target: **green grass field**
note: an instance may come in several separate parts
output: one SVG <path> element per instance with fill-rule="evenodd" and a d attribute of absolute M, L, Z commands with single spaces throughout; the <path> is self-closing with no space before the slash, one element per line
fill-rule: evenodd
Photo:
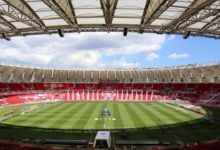
<path fill-rule="evenodd" d="M 0 138 L 7 139 L 9 140 L 12 136 L 17 142 L 24 138 L 29 138 L 32 142 L 36 139 L 76 139 L 80 140 L 82 139 L 93 142 L 97 130 L 110 130 L 112 138 L 112 146 L 118 140 L 169 140 L 172 144 L 177 140 L 181 140 L 185 142 L 194 142 L 198 140 L 203 141 L 208 139 L 207 135 L 211 136 L 208 138 L 219 137 L 220 135 L 220 125 L 215 122 L 205 119 L 201 115 L 185 110 L 180 109 L 177 107 L 171 107 L 164 103 L 154 103 L 146 102 L 148 103 L 136 102 L 57 102 L 45 107 L 26 113 L 23 115 L 18 114 L 11 118 L 0 123 Z M 220 116 L 220 111 L 212 108 L 205 108 L 200 111 L 211 114 L 216 117 Z M 111 112 L 112 116 L 100 116 L 101 111 L 105 109 L 106 108 Z M 126 129 L 127 135 L 127 139 L 122 139 L 120 135 L 120 129 Z M 161 128 L 165 128 L 165 134 L 161 134 Z M 1 111 L 5 112 L 4 109 L 10 110 L 4 107 Z M 98 117 L 98 121 L 94 119 Z M 114 117 L 117 120 L 113 120 Z"/>
<path fill-rule="evenodd" d="M 70 102 L 61 103 L 63 102 L 57 102 L 59 103 L 54 103 L 49 106 L 29 112 L 7 120 L 2 123 L 20 126 L 24 126 L 44 128 L 67 129 L 107 129 L 130 128 L 135 128 L 148 127 L 170 125 L 175 125 L 181 123 L 193 121 L 198 120 L 202 116 L 195 114 L 191 115 L 187 112 L 183 112 L 167 106 L 163 103 L 129 103 L 95 102 L 86 103 L 80 102 L 76 103 Z M 101 111 L 105 109 L 106 108 L 110 111 L 112 115 L 104 117 L 100 115 Z M 99 120 L 95 120 L 96 117 Z M 115 118 L 116 120 L 112 119 Z"/>

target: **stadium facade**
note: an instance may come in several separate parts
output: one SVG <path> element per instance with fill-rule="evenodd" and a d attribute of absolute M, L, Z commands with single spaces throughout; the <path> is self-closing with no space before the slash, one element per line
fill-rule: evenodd
<path fill-rule="evenodd" d="M 76 69 L 65 69 L 19 65 L 11 64 L 1 63 L 0 68 L 0 75 L 1 79 L 0 86 L 0 104 L 1 108 L 14 105 L 18 108 L 20 104 L 33 104 L 37 103 L 46 104 L 53 102 L 61 101 L 65 106 L 67 105 L 80 103 L 78 107 L 84 104 L 103 105 L 106 109 L 107 103 L 102 101 L 120 101 L 119 103 L 109 102 L 109 105 L 120 104 L 124 100 L 123 106 L 124 108 L 124 104 L 135 105 L 150 104 L 150 112 L 156 105 L 156 102 L 162 101 L 167 103 L 157 103 L 159 105 L 164 107 L 168 110 L 179 111 L 179 106 L 176 106 L 170 101 L 175 100 L 182 100 L 177 102 L 177 105 L 179 102 L 182 112 L 182 117 L 191 117 L 195 120 L 193 112 L 197 115 L 203 115 L 203 112 L 196 110 L 201 107 L 196 106 L 201 105 L 218 107 L 219 103 L 219 97 L 218 93 L 220 89 L 219 79 L 220 71 L 218 62 L 214 62 L 212 63 L 173 67 L 159 68 L 153 68 L 139 69 L 135 68 L 129 69 L 88 70 Z M 126 146 L 130 146 L 128 142 L 133 142 L 132 145 L 144 147 L 144 149 L 152 149 L 152 144 L 158 149 L 168 149 L 166 150 L 176 149 L 180 150 L 183 146 L 183 142 L 179 140 L 176 145 L 166 146 L 161 146 L 158 140 L 148 140 L 144 141 L 121 141 L 115 141 L 118 148 Z M 80 141 L 78 140 L 52 140 L 56 145 L 67 144 L 67 142 L 73 142 L 68 144 L 72 146 L 74 142 L 78 142 Z M 24 147 L 27 145 L 17 144 L 10 141 L 10 146 Z M 196 147 L 203 148 L 204 145 L 199 146 L 196 142 L 186 147 Z M 5 143 L 9 143 L 8 141 L 1 140 L 0 147 L 5 147 Z M 19 110 L 15 110 L 11 113 L 14 115 L 19 114 Z M 3 117 L 10 120 L 13 116 L 9 112 L 9 116 Z M 211 143 L 219 143 L 218 139 L 212 140 Z M 151 116 L 158 122 L 163 122 L 159 119 L 157 120 L 157 117 Z M 63 104 L 59 109 L 55 109 L 55 111 L 59 110 L 63 111 Z M 147 114 L 147 113 L 144 107 L 140 109 Z M 85 143 L 82 147 L 88 147 L 86 140 Z M 132 114 L 135 112 L 128 109 L 127 111 Z M 91 103 L 91 101 L 101 101 L 98 103 Z M 166 119 L 168 114 L 163 111 Z M 57 102 L 56 106 L 60 106 L 62 104 Z M 22 107 L 21 116 L 24 115 L 23 109 Z M 28 145 L 28 149 L 35 145 Z M 43 148 L 35 146 L 37 150 Z M 178 119 L 176 112 L 174 118 Z M 80 143 L 75 143 L 75 145 L 83 145 Z M 164 134 L 164 130 L 162 130 L 160 134 Z M 45 144 L 47 145 L 48 139 L 46 139 Z M 158 112 L 160 108 L 154 109 Z M 72 116 L 71 112 L 66 114 Z M 196 105 L 189 103 L 188 102 L 196 103 Z M 105 128 L 105 124 L 100 126 Z M 142 127 L 140 131 L 144 133 Z M 158 127 L 155 132 L 158 133 Z M 112 118 L 113 122 L 116 118 Z M 200 121 L 197 125 L 201 125 Z M 18 124 L 16 119 L 15 124 Z M 75 108 L 70 110 L 77 110 Z M 173 119 L 170 121 L 173 123 Z M 210 143 L 210 141 L 205 142 Z"/>
<path fill-rule="evenodd" d="M 195 103 L 199 100 L 200 104 L 219 106 L 220 76 L 219 62 L 215 62 L 201 65 L 194 65 L 158 68 L 150 68 L 140 69 L 136 68 L 128 69 L 77 69 L 57 68 L 39 67 L 0 63 L 0 106 L 2 107 L 27 103 L 66 101 L 93 101 L 98 100 L 135 101 L 143 101 L 156 102 L 162 100 L 169 101 L 178 99 L 185 100 Z M 191 36 L 197 36 L 220 39 L 219 13 L 220 5 L 220 0 L 99 0 L 0 0 L 0 38 L 10 41 L 10 37 L 46 34 L 59 34 L 61 38 L 66 33 L 95 32 L 123 32 L 124 37 L 129 32 L 142 34 L 147 33 L 183 35 L 184 40 Z M 42 148 L 32 148 L 17 144 L 14 145 L 13 141 L 0 141 L 0 148 L 21 149 L 44 149 Z M 207 132 L 214 133 L 209 130 L 215 127 L 212 123 L 209 127 L 206 121 L 205 124 L 208 128 Z M 199 141 L 198 143 L 189 143 L 196 148 L 200 145 Z M 169 148 L 153 147 L 147 149 L 169 149 Z M 220 142 L 212 139 L 206 143 Z M 182 146 L 176 146 L 172 149 L 182 149 Z M 187 139 L 192 133 L 187 131 Z M 216 125 L 216 132 L 220 132 L 218 126 Z M 55 142 L 67 142 L 65 141 L 55 140 Z M 199 124 L 195 127 L 197 128 L 202 125 Z M 18 109 L 13 112 L 18 113 Z M 158 122 L 162 122 L 159 118 Z"/>
<path fill-rule="evenodd" d="M 159 68 L 146 68 L 140 69 L 136 68 L 126 69 L 121 68 L 115 69 L 78 69 L 58 68 L 42 67 L 23 65 L 19 65 L 7 63 L 0 63 L 0 81 L 6 83 L 68 83 L 114 83 L 112 84 L 121 83 L 215 83 L 215 84 L 219 83 L 220 77 L 220 70 L 219 66 L 220 62 L 212 62 L 210 63 L 202 64 L 175 66 Z"/>
<path fill-rule="evenodd" d="M 89 101 L 100 100 L 118 100 L 147 101 L 170 100 L 187 100 L 193 102 L 195 102 L 208 92 L 218 92 L 220 89 L 219 78 L 220 80 L 220 71 L 218 62 L 204 64 L 173 67 L 140 69 L 135 68 L 129 69 L 114 69 L 98 70 L 49 68 L 19 65 L 2 63 L 0 66 L 0 87 L 2 99 L 1 100 L 3 106 L 19 103 L 25 103 L 46 100 L 76 101 L 81 100 Z"/>

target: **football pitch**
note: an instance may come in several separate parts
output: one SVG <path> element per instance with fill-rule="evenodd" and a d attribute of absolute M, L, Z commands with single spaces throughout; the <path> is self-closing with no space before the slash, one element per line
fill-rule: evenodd
<path fill-rule="evenodd" d="M 117 129 L 140 128 L 148 128 L 164 126 L 177 126 L 178 124 L 191 123 L 199 121 L 202 116 L 193 112 L 189 112 L 189 111 L 171 107 L 164 103 L 156 103 L 124 102 L 57 102 L 45 107 L 26 113 L 23 115 L 17 115 L 17 116 L 2 122 L 4 124 L 20 126 L 35 127 L 39 128 L 62 129 Z M 101 112 L 105 109 L 107 109 L 111 112 L 111 116 L 105 113 L 105 116 L 101 116 Z"/>
<path fill-rule="evenodd" d="M 25 138 L 29 138 L 32 143 L 36 139 L 46 140 L 47 139 L 59 139 L 86 140 L 93 143 L 95 135 L 98 130 L 108 130 L 111 132 L 113 146 L 117 140 L 158 140 L 160 141 L 167 140 L 174 144 L 176 140 L 180 140 L 184 142 L 194 142 L 198 140 L 202 141 L 214 138 L 220 136 L 220 128 L 219 123 L 205 118 L 203 116 L 187 110 L 179 108 L 178 106 L 172 106 L 165 103 L 155 102 L 102 102 L 60 102 L 52 103 L 48 106 L 43 107 L 24 114 L 23 115 L 19 114 L 14 115 L 12 119 L 4 120 L 0 125 L 0 138 L 9 140 L 13 137 L 16 141 L 20 141 Z M 217 118 L 220 118 L 220 114 L 219 109 L 209 108 L 199 109 L 204 113 L 211 115 Z M 0 110 L 0 115 L 7 113 L 14 108 L 22 108 L 31 105 L 36 105 L 34 104 L 33 104 L 19 106 L 7 107 Z M 107 108 L 111 113 L 111 116 L 106 115 L 101 117 L 101 112 Z M 127 139 L 121 138 L 120 132 L 123 128 L 127 134 Z M 165 129 L 165 134 L 161 133 L 162 129 Z"/>

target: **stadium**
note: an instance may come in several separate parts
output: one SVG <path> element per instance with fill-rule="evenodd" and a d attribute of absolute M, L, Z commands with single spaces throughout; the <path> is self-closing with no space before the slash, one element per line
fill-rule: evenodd
<path fill-rule="evenodd" d="M 81 68 L 75 69 L 64 67 L 45 67 L 28 64 L 24 65 L 11 62 L 0 62 L 0 149 L 7 150 L 43 150 L 50 149 L 59 150 L 83 149 L 81 150 L 103 149 L 172 150 L 205 150 L 220 149 L 220 127 L 219 123 L 220 115 L 219 107 L 220 103 L 220 61 L 163 67 L 146 67 L 141 69 L 137 67 L 129 68 L 106 69 L 102 68 Z M 107 32 L 121 32 L 125 37 L 129 34 L 155 34 L 182 35 L 184 40 L 190 36 L 216 39 L 220 38 L 219 18 L 220 1 L 214 0 L 91 0 L 0 0 L 0 39 L 8 41 L 17 37 L 23 37 L 58 34 L 61 38 L 68 33 L 76 34 L 80 33 Z"/>

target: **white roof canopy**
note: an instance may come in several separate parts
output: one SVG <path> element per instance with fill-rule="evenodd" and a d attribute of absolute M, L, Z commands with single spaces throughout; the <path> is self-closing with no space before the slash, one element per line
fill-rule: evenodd
<path fill-rule="evenodd" d="M 186 32 L 190 31 L 192 36 L 199 36 L 215 38 L 220 38 L 220 17 L 219 13 L 220 5 L 220 1 L 216 0 L 21 0 L 0 0 L 0 34 L 0 38 L 18 36 L 58 33 L 58 29 L 62 29 L 62 31 L 67 33 L 71 32 L 75 33 L 86 32 L 123 32 L 123 28 L 128 28 L 128 32 L 146 33 L 169 34 L 186 34 Z"/>

